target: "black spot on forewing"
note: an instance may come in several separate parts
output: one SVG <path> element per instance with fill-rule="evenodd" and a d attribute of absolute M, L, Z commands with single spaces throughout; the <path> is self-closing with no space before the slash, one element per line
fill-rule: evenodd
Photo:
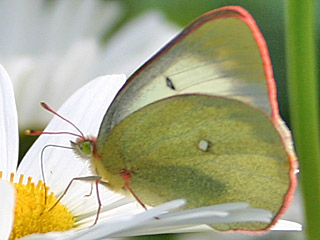
<path fill-rule="evenodd" d="M 166 77 L 166 85 L 173 90 L 177 90 L 176 89 L 172 81 L 169 77 Z"/>

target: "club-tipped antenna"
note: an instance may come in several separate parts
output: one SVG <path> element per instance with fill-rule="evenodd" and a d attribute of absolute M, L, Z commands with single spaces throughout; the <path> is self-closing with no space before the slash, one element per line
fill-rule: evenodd
<path fill-rule="evenodd" d="M 80 135 L 72 133 L 66 132 L 45 132 L 39 131 L 27 130 L 26 133 L 27 135 L 36 136 L 34 135 L 49 134 L 67 134 L 77 136 L 75 137 L 85 138 L 85 137 L 82 131 L 73 123 L 69 120 L 62 116 L 57 112 L 50 107 L 44 102 L 42 102 L 40 103 L 42 107 L 56 116 L 60 118 L 71 125 L 72 126 L 80 133 Z"/>
<path fill-rule="evenodd" d="M 77 133 L 67 132 L 50 132 L 46 131 L 32 130 L 28 129 L 26 130 L 25 131 L 25 135 L 32 136 L 37 136 L 45 134 L 46 135 L 63 135 L 63 134 L 67 135 L 71 135 L 77 137 L 86 139 L 85 138 L 83 135 L 75 134 Z"/>

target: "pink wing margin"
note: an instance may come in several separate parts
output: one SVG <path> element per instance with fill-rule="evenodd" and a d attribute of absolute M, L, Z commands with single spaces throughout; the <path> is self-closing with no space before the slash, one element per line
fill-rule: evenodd
<path fill-rule="evenodd" d="M 246 23 L 250 29 L 260 51 L 261 57 L 263 61 L 264 69 L 268 91 L 268 95 L 272 112 L 271 115 L 271 119 L 281 138 L 288 156 L 290 167 L 289 175 L 290 179 L 290 185 L 287 193 L 284 199 L 283 205 L 271 224 L 267 229 L 260 231 L 255 232 L 258 233 L 262 233 L 268 230 L 277 222 L 287 209 L 289 205 L 293 199 L 293 194 L 297 185 L 297 179 L 296 175 L 298 167 L 298 163 L 293 144 L 292 136 L 289 130 L 286 126 L 279 113 L 276 84 L 274 79 L 273 70 L 267 45 L 265 40 L 255 21 L 248 11 L 243 8 L 239 6 L 227 6 L 212 11 L 205 14 L 206 15 L 218 14 L 223 12 L 225 12 L 218 17 L 224 18 L 225 17 L 230 17 L 230 15 L 239 19 Z"/>

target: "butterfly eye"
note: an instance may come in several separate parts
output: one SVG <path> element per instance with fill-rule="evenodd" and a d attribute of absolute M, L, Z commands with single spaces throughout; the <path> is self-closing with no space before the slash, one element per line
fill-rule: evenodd
<path fill-rule="evenodd" d="M 93 150 L 93 146 L 91 142 L 92 141 L 84 141 L 86 142 L 82 142 L 80 145 L 80 150 L 86 155 L 90 157 L 91 157 Z"/>
<path fill-rule="evenodd" d="M 93 145 L 92 141 L 88 140 L 84 140 L 86 141 L 80 141 L 74 142 L 70 141 L 72 148 L 76 154 L 82 158 L 86 159 L 90 159 L 92 157 L 93 149 Z"/>

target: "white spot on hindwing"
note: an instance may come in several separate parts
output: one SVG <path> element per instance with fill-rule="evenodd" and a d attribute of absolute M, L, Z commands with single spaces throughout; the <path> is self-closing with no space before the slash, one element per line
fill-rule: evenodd
<path fill-rule="evenodd" d="M 200 140 L 199 145 L 198 143 L 198 148 L 203 151 L 205 152 L 208 151 L 209 147 L 209 141 L 205 140 Z"/>

